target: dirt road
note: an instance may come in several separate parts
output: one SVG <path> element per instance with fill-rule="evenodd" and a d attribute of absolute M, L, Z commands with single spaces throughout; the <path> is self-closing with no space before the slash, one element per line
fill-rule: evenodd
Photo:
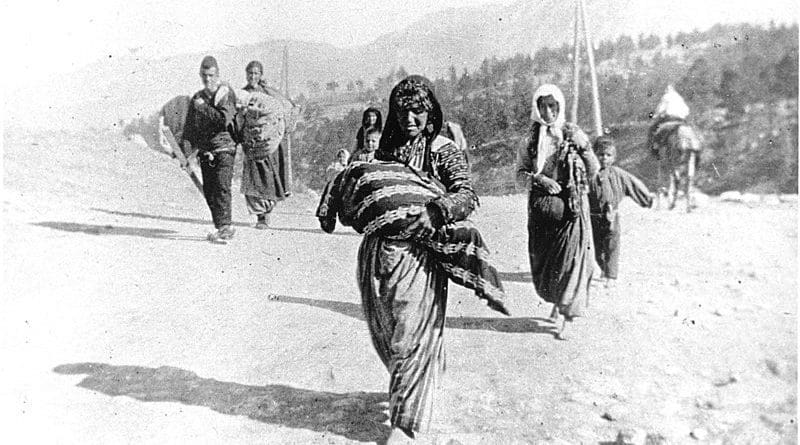
<path fill-rule="evenodd" d="M 342 227 L 333 236 L 321 233 L 313 216 L 314 196 L 300 195 L 280 204 L 269 231 L 254 231 L 240 194 L 235 197 L 236 238 L 226 247 L 202 241 L 212 224 L 201 197 L 170 159 L 136 146 L 113 132 L 6 134 L 4 137 L 2 362 L 0 386 L 4 438 L 16 437 L 29 443 L 375 443 L 385 439 L 388 377 L 369 341 L 355 284 L 355 259 L 360 236 Z M 622 273 L 616 290 L 593 289 L 590 316 L 575 324 L 570 341 L 555 341 L 545 317 L 550 309 L 535 296 L 527 269 L 524 196 L 485 197 L 476 219 L 504 276 L 513 317 L 505 318 L 489 310 L 467 291 L 451 286 L 446 336 L 448 367 L 435 403 L 435 418 L 422 443 L 597 443 L 613 441 L 621 429 L 663 437 L 674 443 L 796 443 L 797 349 L 797 207 L 791 203 L 751 206 L 713 201 L 692 215 L 623 206 Z"/>

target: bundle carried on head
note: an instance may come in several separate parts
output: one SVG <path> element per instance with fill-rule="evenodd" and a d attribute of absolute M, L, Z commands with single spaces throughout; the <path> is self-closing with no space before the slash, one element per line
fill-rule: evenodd
<path fill-rule="evenodd" d="M 489 254 L 480 232 L 470 221 L 461 221 L 446 225 L 438 229 L 432 238 L 424 240 L 415 240 L 407 230 L 425 209 L 428 202 L 446 193 L 444 186 L 434 179 L 408 166 L 395 162 L 354 162 L 337 176 L 323 194 L 317 212 L 323 231 L 333 232 L 337 215 L 342 225 L 351 226 L 358 232 L 368 235 L 377 235 L 387 238 L 420 242 L 432 252 L 452 281 L 474 291 L 479 298 L 486 300 L 490 308 L 509 315 L 502 301 L 505 296 L 498 272 L 488 261 Z"/>

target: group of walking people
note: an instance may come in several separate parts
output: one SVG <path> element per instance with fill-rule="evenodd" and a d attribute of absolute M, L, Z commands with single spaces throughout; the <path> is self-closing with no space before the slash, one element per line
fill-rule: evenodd
<path fill-rule="evenodd" d="M 466 152 L 450 138 L 443 136 L 444 117 L 431 83 L 422 76 L 410 76 L 397 84 L 389 97 L 389 111 L 376 148 L 369 148 L 369 159 L 341 160 L 331 175 L 317 213 L 324 230 L 332 232 L 335 218 L 365 234 L 358 254 L 357 279 L 365 315 L 373 343 L 390 376 L 390 419 L 392 427 L 388 443 L 409 443 L 429 420 L 433 387 L 444 366 L 443 333 L 449 280 L 473 289 L 495 309 L 507 314 L 502 301 L 502 287 L 491 266 L 461 270 L 455 276 L 475 278 L 473 282 L 453 278 L 451 256 L 442 255 L 441 245 L 453 240 L 447 236 L 470 224 L 467 219 L 480 203 L 471 182 Z M 567 322 L 585 314 L 596 260 L 607 280 L 617 279 L 620 225 L 617 209 L 620 201 L 627 195 L 646 208 L 652 205 L 652 196 L 641 181 L 613 164 L 616 154 L 615 141 L 604 135 L 591 144 L 585 132 L 564 120 L 565 102 L 562 92 L 554 85 L 541 85 L 534 94 L 529 142 L 518 151 L 517 179 L 528 191 L 528 249 L 533 284 L 539 296 L 554 306 L 551 316 L 556 324 L 555 337 L 565 339 Z M 380 121 L 380 112 L 373 108 L 366 110 L 355 153 L 363 149 L 363 135 L 371 134 L 368 126 Z M 424 196 L 427 179 L 440 185 L 441 192 Z M 473 283 L 491 283 L 500 291 L 494 294 L 477 288 Z M 488 261 L 488 251 L 479 249 L 478 257 Z M 394 231 L 383 229 L 390 224 Z M 365 166 L 370 161 L 378 166 Z"/>
<path fill-rule="evenodd" d="M 245 67 L 247 84 L 238 91 L 220 81 L 218 62 L 213 56 L 206 56 L 201 63 L 199 74 L 204 87 L 190 98 L 181 135 L 180 149 L 189 156 L 196 155 L 202 172 L 204 194 L 216 230 L 207 236 L 211 242 L 225 242 L 234 236 L 235 230 L 232 226 L 232 182 L 237 146 L 241 146 L 244 157 L 241 188 L 249 212 L 256 216 L 255 229 L 268 229 L 270 214 L 277 203 L 289 196 L 287 158 L 283 144 L 287 118 L 291 111 L 292 104 L 275 90 L 267 86 L 263 79 L 263 65 L 255 60 Z"/>
<path fill-rule="evenodd" d="M 401 80 L 391 91 L 385 123 L 377 107 L 365 110 L 353 154 L 342 148 L 326 173 L 329 180 L 316 213 L 325 232 L 333 232 L 336 219 L 364 234 L 357 258 L 357 281 L 372 342 L 390 375 L 390 443 L 411 442 L 430 420 L 433 387 L 444 368 L 444 328 L 449 280 L 471 289 L 493 309 L 507 315 L 499 273 L 489 262 L 487 248 L 478 229 L 468 219 L 480 203 L 471 181 L 464 136 L 457 124 L 446 122 L 430 80 L 414 75 Z M 529 141 L 518 153 L 517 181 L 528 190 L 528 249 L 532 281 L 538 295 L 553 306 L 551 317 L 556 324 L 555 337 L 565 339 L 567 323 L 585 314 L 596 260 L 607 279 L 617 279 L 619 245 L 619 201 L 627 195 L 644 207 L 653 204 L 650 193 L 640 180 L 614 166 L 615 142 L 604 135 L 592 143 L 580 128 L 565 121 L 565 99 L 556 85 L 542 85 L 534 93 Z M 262 82 L 263 66 L 255 60 L 246 66 L 247 85 L 239 92 L 220 82 L 217 61 L 209 55 L 201 62 L 200 75 L 204 88 L 191 97 L 182 138 L 185 152 L 196 152 L 202 169 L 203 190 L 216 230 L 208 239 L 225 241 L 235 235 L 231 223 L 231 184 L 236 148 L 239 143 L 245 156 L 242 189 L 249 211 L 257 217 L 256 228 L 268 228 L 268 216 L 278 202 L 287 196 L 283 146 L 287 108 L 277 93 Z"/>

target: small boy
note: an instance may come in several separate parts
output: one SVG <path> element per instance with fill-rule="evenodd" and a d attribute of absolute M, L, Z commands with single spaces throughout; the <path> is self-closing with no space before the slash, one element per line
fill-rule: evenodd
<path fill-rule="evenodd" d="M 378 148 L 381 136 L 381 130 L 373 127 L 366 131 L 364 137 L 364 145 L 362 149 L 356 151 L 352 156 L 349 162 L 351 163 L 355 161 L 370 162 L 374 161 L 375 152 Z"/>
<path fill-rule="evenodd" d="M 616 157 L 616 150 L 614 141 L 610 137 L 602 136 L 595 141 L 594 148 L 600 164 L 600 170 L 590 184 L 590 191 L 589 196 L 596 260 L 601 269 L 606 280 L 606 286 L 611 287 L 618 276 L 618 271 L 620 240 L 620 224 L 618 212 L 619 203 L 626 195 L 643 207 L 651 207 L 653 203 L 653 198 L 646 186 L 636 177 L 622 169 L 613 165 Z"/>

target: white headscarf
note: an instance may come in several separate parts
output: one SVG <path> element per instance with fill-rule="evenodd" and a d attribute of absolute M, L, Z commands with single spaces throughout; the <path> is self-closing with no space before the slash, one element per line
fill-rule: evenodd
<path fill-rule="evenodd" d="M 540 173 L 547 159 L 556 152 L 554 148 L 549 142 L 547 136 L 549 130 L 549 136 L 556 139 L 560 142 L 563 138 L 563 129 L 565 122 L 565 100 L 563 94 L 559 88 L 552 84 L 542 84 L 534 93 L 532 101 L 532 108 L 531 117 L 533 121 L 541 124 L 539 131 L 538 140 L 536 168 L 535 173 Z M 552 96 L 557 102 L 559 106 L 558 114 L 555 120 L 549 123 L 544 121 L 540 114 L 537 103 L 538 99 L 547 96 Z"/>

